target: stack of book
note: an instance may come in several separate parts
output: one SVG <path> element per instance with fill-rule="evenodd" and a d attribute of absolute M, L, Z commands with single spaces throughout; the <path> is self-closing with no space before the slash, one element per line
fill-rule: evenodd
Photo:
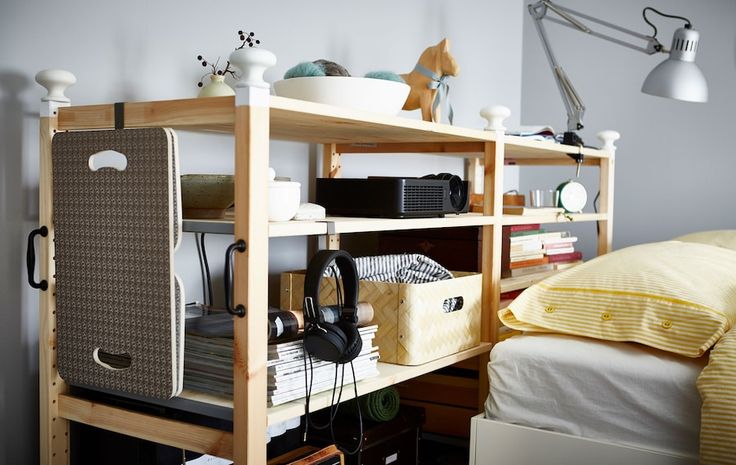
<path fill-rule="evenodd" d="M 185 388 L 216 395 L 233 396 L 232 372 L 232 338 L 224 337 L 209 337 L 188 333 L 185 340 L 184 383 Z M 305 362 L 303 348 L 303 341 L 300 337 L 292 340 L 268 345 L 267 368 L 267 401 L 269 406 L 280 405 L 306 396 L 305 371 Z M 342 380 L 346 389 L 353 380 L 352 372 L 349 365 L 336 365 L 330 362 L 325 362 L 312 357 L 311 369 L 308 358 L 306 362 L 306 382 L 312 381 L 311 394 L 333 389 L 336 374 L 338 389 Z M 363 347 L 359 355 L 353 362 L 356 380 L 361 380 L 378 375 L 377 363 L 379 358 L 378 347 L 372 345 L 378 325 L 357 328 L 363 341 Z"/>
<path fill-rule="evenodd" d="M 515 277 L 555 270 L 560 270 L 576 265 L 582 261 L 582 253 L 575 250 L 574 245 L 578 238 L 571 235 L 568 231 L 548 232 L 541 228 L 541 224 L 525 224 L 519 225 L 505 226 L 503 230 L 502 271 L 502 277 Z"/>

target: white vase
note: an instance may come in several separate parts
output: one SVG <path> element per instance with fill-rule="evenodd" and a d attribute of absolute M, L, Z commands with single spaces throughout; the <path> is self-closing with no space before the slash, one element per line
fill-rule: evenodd
<path fill-rule="evenodd" d="M 229 60 L 231 64 L 240 70 L 239 79 L 235 86 L 236 88 L 243 87 L 256 87 L 269 89 L 270 85 L 264 81 L 263 76 L 266 69 L 275 65 L 277 60 L 275 55 L 270 51 L 260 48 L 244 47 L 233 51 L 229 56 Z"/>
<path fill-rule="evenodd" d="M 202 88 L 197 97 L 207 97 L 230 96 L 236 95 L 235 94 L 234 90 L 224 82 L 224 76 L 212 74 L 210 77 L 211 82 Z"/>

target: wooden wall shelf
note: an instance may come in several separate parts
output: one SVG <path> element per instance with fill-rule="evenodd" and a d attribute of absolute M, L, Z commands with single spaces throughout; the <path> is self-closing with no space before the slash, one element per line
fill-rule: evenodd
<path fill-rule="evenodd" d="M 501 131 L 485 131 L 364 112 L 267 95 L 262 89 L 240 88 L 238 99 L 229 97 L 124 103 L 125 128 L 164 127 L 192 131 L 213 131 L 235 135 L 234 169 L 238 202 L 233 215 L 223 220 L 184 220 L 185 231 L 230 234 L 248 242 L 248 253 L 235 256 L 235 303 L 242 303 L 249 309 L 245 318 L 234 320 L 234 395 L 232 399 L 188 391 L 170 403 L 220 412 L 216 415 L 231 416 L 234 425 L 232 433 L 138 413 L 71 395 L 56 371 L 53 229 L 43 243 L 40 260 L 42 277 L 49 280 L 49 291 L 41 300 L 40 363 L 41 415 L 41 464 L 68 464 L 68 419 L 182 448 L 231 458 L 239 465 L 265 463 L 265 426 L 304 414 L 303 400 L 266 409 L 266 336 L 262 330 L 266 324 L 268 259 L 269 238 L 324 235 L 329 248 L 339 248 L 339 234 L 377 231 L 474 226 L 482 226 L 483 279 L 481 345 L 416 367 L 379 363 L 379 376 L 358 382 L 361 395 L 479 356 L 479 390 L 487 392 L 484 364 L 489 350 L 498 337 L 499 293 L 542 279 L 542 275 L 509 280 L 501 280 L 501 229 L 504 225 L 567 222 L 567 217 L 502 216 L 503 164 L 536 165 L 574 165 L 567 153 L 584 153 L 585 164 L 600 167 L 601 213 L 571 215 L 573 221 L 596 221 L 601 231 L 598 244 L 599 254 L 611 249 L 613 198 L 613 152 L 568 146 L 507 136 Z M 404 153 L 428 153 L 474 159 L 482 174 L 485 197 L 484 214 L 474 213 L 422 219 L 389 219 L 329 217 L 323 221 L 268 223 L 262 200 L 268 196 L 264 173 L 268 170 L 269 140 L 284 140 L 323 144 L 323 172 L 330 177 L 341 176 L 341 154 Z M 56 131 L 112 129 L 115 125 L 113 104 L 63 107 L 63 102 L 49 102 L 42 107 L 40 223 L 52 226 L 51 139 Z M 328 407 L 331 393 L 319 393 L 311 399 L 313 410 Z M 352 398 L 352 389 L 344 390 L 343 399 Z"/>

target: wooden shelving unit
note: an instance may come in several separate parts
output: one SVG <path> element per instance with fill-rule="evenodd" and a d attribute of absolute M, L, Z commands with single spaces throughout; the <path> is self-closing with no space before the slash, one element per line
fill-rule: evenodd
<path fill-rule="evenodd" d="M 560 217 L 514 217 L 502 215 L 501 193 L 503 164 L 536 165 L 574 165 L 567 153 L 585 153 L 585 164 L 601 167 L 601 213 L 572 215 L 574 221 L 597 221 L 600 227 L 598 252 L 610 251 L 612 220 L 613 153 L 504 136 L 503 130 L 484 131 L 382 115 L 271 96 L 262 88 L 246 87 L 238 89 L 238 97 L 124 103 L 125 128 L 162 127 L 195 131 L 213 131 L 235 134 L 235 194 L 238 199 L 233 217 L 215 221 L 184 220 L 185 231 L 231 234 L 249 244 L 246 252 L 235 257 L 235 303 L 245 305 L 248 310 L 245 318 L 234 318 L 234 397 L 230 399 L 187 391 L 177 401 L 223 409 L 232 415 L 233 431 L 222 431 L 131 411 L 71 395 L 56 371 L 53 258 L 53 241 L 50 143 L 54 132 L 115 128 L 113 104 L 74 107 L 55 100 L 44 102 L 41 120 L 41 177 L 40 222 L 52 229 L 41 245 L 41 276 L 49 281 L 49 290 L 41 298 L 41 464 L 68 463 L 68 419 L 169 445 L 231 458 L 237 465 L 266 463 L 265 431 L 268 425 L 304 414 L 302 400 L 271 408 L 266 408 L 266 316 L 269 237 L 324 235 L 330 248 L 338 248 L 340 234 L 385 230 L 483 226 L 483 303 L 480 346 L 417 367 L 379 363 L 379 376 L 358 383 L 360 395 L 487 353 L 497 338 L 498 293 L 519 285 L 500 278 L 501 227 L 512 224 L 570 221 Z M 389 219 L 328 217 L 323 221 L 268 223 L 263 201 L 267 196 L 268 142 L 272 139 L 318 143 L 324 145 L 323 170 L 324 176 L 339 177 L 342 153 L 431 153 L 479 159 L 483 168 L 484 210 L 482 214 L 449 215 L 443 218 Z M 328 392 L 312 397 L 313 410 L 329 406 Z M 483 387 L 487 381 L 483 379 L 485 370 L 479 370 Z M 353 390 L 345 391 L 342 398 L 350 398 Z"/>

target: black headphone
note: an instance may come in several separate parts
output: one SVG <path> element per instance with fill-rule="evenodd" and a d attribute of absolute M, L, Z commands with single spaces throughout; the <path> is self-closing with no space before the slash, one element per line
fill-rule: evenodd
<path fill-rule="evenodd" d="M 309 262 L 304 283 L 304 313 L 307 324 L 304 333 L 304 346 L 308 353 L 322 360 L 340 363 L 348 363 L 355 359 L 362 349 L 362 340 L 357 328 L 358 278 L 355 262 L 350 254 L 342 250 L 323 250 L 316 253 Z M 333 324 L 325 322 L 319 303 L 319 293 L 321 280 L 325 272 L 334 260 L 339 270 L 343 285 L 344 297 L 344 303 L 341 309 L 339 320 Z M 336 282 L 339 296 L 339 284 L 336 277 Z"/>

